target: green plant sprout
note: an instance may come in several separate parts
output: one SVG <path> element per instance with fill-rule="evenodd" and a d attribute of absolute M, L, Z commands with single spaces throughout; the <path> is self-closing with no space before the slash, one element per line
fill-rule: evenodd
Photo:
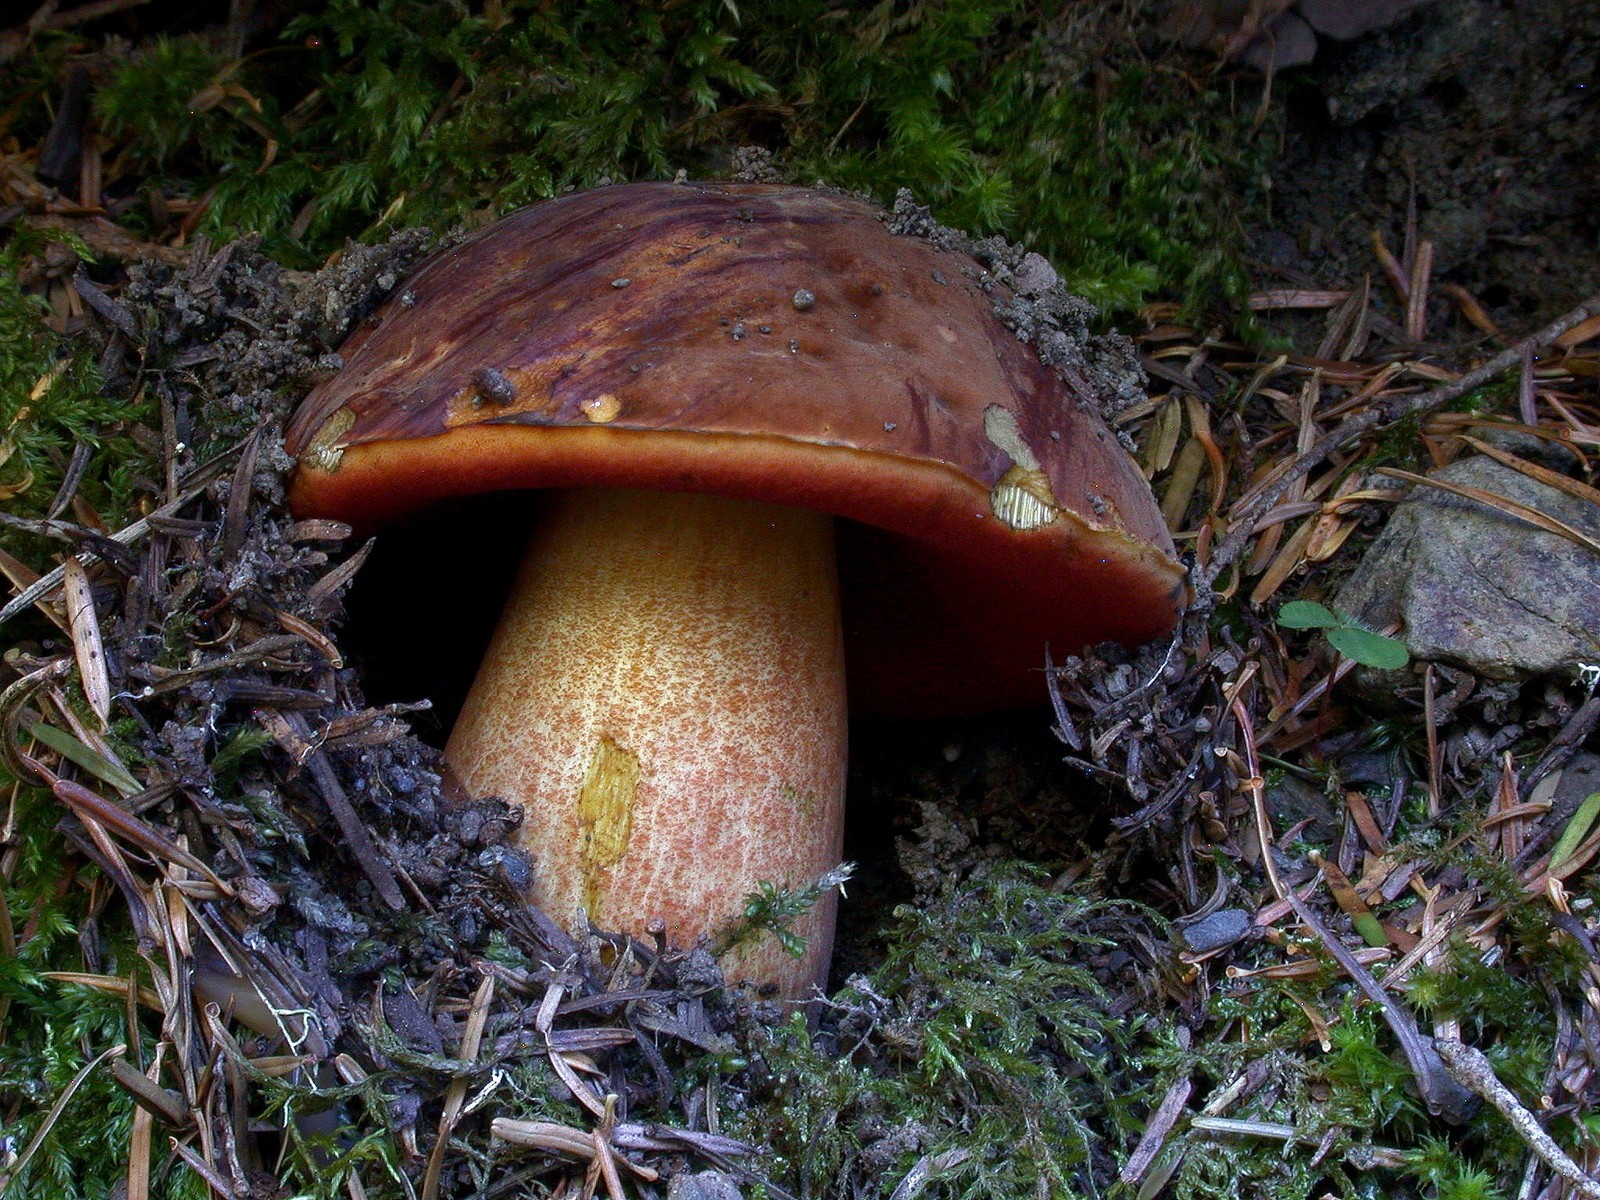
<path fill-rule="evenodd" d="M 803 957 L 807 940 L 790 928 L 792 922 L 808 913 L 827 891 L 842 887 L 855 870 L 855 863 L 843 863 L 806 885 L 796 888 L 783 888 L 765 880 L 759 882 L 758 889 L 746 895 L 742 919 L 722 938 L 718 953 L 724 953 L 733 946 L 749 941 L 769 932 L 776 937 L 785 952 L 795 958 Z"/>
<path fill-rule="evenodd" d="M 1404 667 L 1410 660 L 1405 646 L 1397 639 L 1377 633 L 1364 627 L 1352 617 L 1340 614 L 1317 602 L 1300 600 L 1284 604 L 1277 615 L 1278 627 L 1293 629 L 1322 629 L 1335 650 L 1363 666 L 1379 670 L 1395 670 Z"/>

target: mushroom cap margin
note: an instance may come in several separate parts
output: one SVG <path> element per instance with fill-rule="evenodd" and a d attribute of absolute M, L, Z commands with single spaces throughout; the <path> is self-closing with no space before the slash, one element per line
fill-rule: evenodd
<path fill-rule="evenodd" d="M 307 398 L 288 429 L 288 449 L 301 461 L 290 491 L 295 510 L 371 527 L 445 497 L 509 489 L 605 484 L 711 492 L 813 508 L 841 516 L 840 556 L 853 701 L 866 710 L 932 717 L 1016 707 L 1041 700 L 1042 644 L 1062 655 L 1103 639 L 1135 644 L 1170 630 L 1184 601 L 1183 573 L 1147 484 L 1085 397 L 1078 397 L 993 315 L 998 285 L 973 258 L 887 231 L 878 208 L 840 194 L 762 185 L 633 184 L 579 193 L 514 213 L 430 260 L 342 349 L 346 366 Z"/>

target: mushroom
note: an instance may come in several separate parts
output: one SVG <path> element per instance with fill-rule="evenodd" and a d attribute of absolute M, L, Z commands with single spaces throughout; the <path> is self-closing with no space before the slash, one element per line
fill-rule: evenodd
<path fill-rule="evenodd" d="M 444 757 L 471 795 L 498 795 L 522 806 L 521 841 L 535 862 L 530 901 L 576 932 L 595 925 L 692 944 L 738 927 L 747 897 L 761 886 L 803 889 L 837 864 L 841 851 L 848 659 L 850 701 L 861 711 L 917 717 L 973 714 L 1041 703 L 1045 643 L 1067 652 L 1104 639 L 1134 644 L 1171 630 L 1183 597 L 1182 572 L 1147 484 L 1092 407 L 994 315 L 1006 294 L 971 256 L 888 230 L 881 210 L 843 194 L 776 186 L 643 183 L 577 193 L 506 216 L 433 258 L 342 349 L 344 367 L 308 397 L 288 428 L 294 510 L 370 528 L 443 498 L 517 488 L 553 490 Z M 826 894 L 795 927 L 808 948 L 794 960 L 770 934 L 737 941 L 722 957 L 726 972 L 796 997 L 826 977 L 835 905 Z"/>

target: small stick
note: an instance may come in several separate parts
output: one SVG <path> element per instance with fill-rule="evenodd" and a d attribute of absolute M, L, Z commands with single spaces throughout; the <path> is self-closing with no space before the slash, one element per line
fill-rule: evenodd
<path fill-rule="evenodd" d="M 182 866 L 202 876 L 226 896 L 236 895 L 233 886 L 222 879 L 204 862 L 148 825 L 81 785 L 60 777 L 29 756 L 23 755 L 33 773 L 46 781 L 58 801 L 88 826 L 93 833 L 97 829 L 115 831 L 118 835 L 154 856 Z"/>
<path fill-rule="evenodd" d="M 1406 304 L 1405 323 L 1406 335 L 1414 342 L 1423 341 L 1426 331 L 1428 287 L 1432 269 L 1434 250 L 1432 240 L 1423 239 L 1418 247 L 1411 269 L 1411 276 Z"/>
<path fill-rule="evenodd" d="M 1386 278 L 1402 305 L 1409 304 L 1409 283 L 1400 263 L 1388 248 L 1380 232 L 1374 228 L 1371 235 L 1372 247 Z"/>
<path fill-rule="evenodd" d="M 90 463 L 92 456 L 92 448 L 89 443 L 80 441 L 76 445 L 56 495 L 47 509 L 45 519 L 52 522 L 64 512 L 73 499 Z"/>
<path fill-rule="evenodd" d="M 1440 749 L 1435 714 L 1435 664 L 1428 663 L 1424 672 L 1424 720 L 1428 766 L 1428 787 L 1427 808 L 1429 820 L 1436 820 L 1440 814 L 1442 806 L 1442 777 Z"/>
<path fill-rule="evenodd" d="M 111 541 L 127 546 L 139 540 L 151 531 L 152 520 L 171 515 L 203 492 L 216 474 L 217 459 L 196 471 L 194 482 L 166 504 L 111 535 Z M 64 569 L 58 566 L 22 591 L 0 610 L 0 626 L 60 587 L 64 577 Z M 65 531 L 75 527 L 63 522 L 50 522 L 50 526 L 59 526 Z M 97 557 L 86 552 L 86 559 L 92 561 Z"/>
<path fill-rule="evenodd" d="M 380 898 L 393 910 L 399 911 L 407 907 L 393 870 L 380 852 L 372 835 L 348 798 L 325 751 L 318 748 L 309 756 L 308 765 L 316 788 L 345 838 L 347 848 L 372 883 Z M 313 741 L 308 723 L 300 712 L 288 712 L 282 716 L 296 737 L 309 744 Z"/>
<path fill-rule="evenodd" d="M 1274 894 L 1281 901 L 1289 894 L 1279 875 L 1273 854 L 1274 838 L 1269 817 L 1266 811 L 1264 783 L 1259 768 L 1252 722 L 1242 699 L 1236 694 L 1230 705 L 1240 728 L 1250 778 L 1244 782 L 1251 797 L 1263 867 Z"/>
<path fill-rule="evenodd" d="M 1306 925 L 1350 978 L 1381 1010 L 1387 1023 L 1399 1042 L 1429 1112 L 1452 1124 L 1462 1124 L 1469 1118 L 1475 1102 L 1451 1072 L 1439 1070 L 1444 1065 L 1437 1040 L 1421 1034 L 1410 1012 L 1402 1008 L 1343 944 L 1339 942 L 1310 908 L 1290 889 L 1284 897 L 1302 923 Z M 1600 1200 L 1599 1192 L 1589 1200 Z"/>
<path fill-rule="evenodd" d="M 0 64 L 8 62 L 19 54 L 36 34 L 44 30 L 57 30 L 150 3 L 152 0 L 95 0 L 64 13 L 57 12 L 57 0 L 47 0 L 38 7 L 27 21 L 12 28 L 0 32 Z"/>
<path fill-rule="evenodd" d="M 1532 426 L 1538 423 L 1537 397 L 1534 382 L 1532 347 L 1524 347 L 1520 359 L 1518 398 L 1519 415 L 1523 424 Z"/>
<path fill-rule="evenodd" d="M 1172 1085 L 1154 1113 L 1147 1118 L 1145 1130 L 1138 1144 L 1119 1175 L 1121 1183 L 1138 1184 L 1164 1146 L 1192 1091 L 1192 1079 L 1185 1077 Z"/>
<path fill-rule="evenodd" d="M 439 1193 L 441 1174 L 450 1139 L 460 1117 L 471 1080 L 469 1071 L 464 1069 L 451 1080 L 446 1092 L 435 1143 L 427 1164 L 421 1194 L 423 1200 L 435 1200 Z M 474 1063 L 478 1057 L 485 1025 L 494 994 L 495 976 L 487 973 L 481 977 L 464 1025 L 458 1052 L 459 1059 L 465 1064 Z"/>
<path fill-rule="evenodd" d="M 1581 1168 L 1549 1135 L 1535 1117 L 1499 1079 L 1487 1057 L 1477 1049 L 1458 1040 L 1439 1038 L 1434 1044 L 1439 1057 L 1450 1074 L 1458 1083 L 1485 1099 L 1502 1113 L 1537 1156 L 1588 1200 L 1600 1200 L 1600 1182 Z"/>
<path fill-rule="evenodd" d="M 79 560 L 69 555 L 63 561 L 63 596 L 82 689 L 103 733 L 108 728 L 112 696 L 101 632 L 88 576 Z"/>

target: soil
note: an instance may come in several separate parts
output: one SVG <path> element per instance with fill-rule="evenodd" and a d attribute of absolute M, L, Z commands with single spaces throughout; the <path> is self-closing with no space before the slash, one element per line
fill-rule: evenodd
<path fill-rule="evenodd" d="M 1600 177 L 1594 151 L 1600 131 L 1600 9 L 1586 0 L 1435 0 L 1400 22 L 1346 44 L 1324 39 L 1315 60 L 1274 81 L 1282 97 L 1282 146 L 1269 171 L 1272 218 L 1251 232 L 1252 249 L 1265 264 L 1303 273 L 1323 286 L 1347 285 L 1374 271 L 1373 230 L 1399 254 L 1409 205 L 1414 205 L 1418 236 L 1434 242 L 1435 279 L 1456 283 L 1472 293 L 1509 332 L 1531 329 L 1593 293 L 1600 265 Z"/>

